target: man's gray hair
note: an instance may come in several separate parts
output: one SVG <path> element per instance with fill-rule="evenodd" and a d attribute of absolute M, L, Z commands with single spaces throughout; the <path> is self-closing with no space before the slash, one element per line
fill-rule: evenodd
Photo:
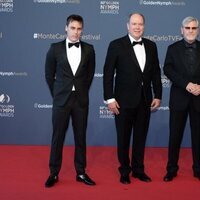
<path fill-rule="evenodd" d="M 182 27 L 188 26 L 187 25 L 187 24 L 193 21 L 195 21 L 197 23 L 197 27 L 199 27 L 199 22 L 197 18 L 191 16 L 187 16 L 189 17 L 184 18 L 182 22 Z"/>

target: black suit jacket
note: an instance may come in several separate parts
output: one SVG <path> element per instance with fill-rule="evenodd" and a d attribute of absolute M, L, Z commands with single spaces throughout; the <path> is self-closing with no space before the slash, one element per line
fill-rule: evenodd
<path fill-rule="evenodd" d="M 146 54 L 146 62 L 145 67 L 143 73 L 141 70 L 132 46 L 128 35 L 123 37 L 115 40 L 110 43 L 108 50 L 104 67 L 104 100 L 115 98 L 121 107 L 136 107 L 139 103 L 141 96 L 142 92 L 144 92 L 145 99 L 149 107 L 152 101 L 152 88 L 153 86 L 154 98 L 161 99 L 162 92 L 162 88 L 159 63 L 158 59 L 157 48 L 155 43 L 147 39 L 143 38 L 144 45 Z M 115 81 L 114 79 L 114 75 L 116 72 Z"/>
<path fill-rule="evenodd" d="M 198 40 L 197 43 L 197 54 L 196 70 L 194 74 L 192 76 L 189 72 L 188 74 L 187 66 L 188 68 L 185 53 L 185 48 L 184 40 L 183 40 L 176 42 L 168 47 L 164 65 L 164 71 L 165 75 L 169 78 L 172 83 L 171 89 L 170 92 L 170 101 L 169 105 L 171 109 L 179 110 L 183 110 L 186 109 L 191 99 L 193 101 L 195 109 L 196 108 L 199 112 L 200 110 L 200 96 L 195 96 L 186 91 L 186 87 L 189 82 L 200 84 L 200 43 Z"/>
<path fill-rule="evenodd" d="M 92 81 L 95 69 L 95 54 L 93 46 L 87 43 L 81 41 L 81 60 L 79 66 L 75 75 L 74 76 L 67 58 L 66 45 L 66 40 L 60 42 L 52 44 L 48 52 L 46 57 L 45 70 L 45 77 L 50 90 L 51 94 L 53 98 L 53 106 L 64 106 L 68 99 L 72 91 L 72 88 L 74 84 L 79 101 L 83 106 L 87 106 L 89 102 L 88 92 Z"/>

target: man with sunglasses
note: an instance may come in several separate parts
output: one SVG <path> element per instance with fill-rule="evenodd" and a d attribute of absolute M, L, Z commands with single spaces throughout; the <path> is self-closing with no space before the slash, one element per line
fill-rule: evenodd
<path fill-rule="evenodd" d="M 171 87 L 169 104 L 170 110 L 170 115 L 169 124 L 170 132 L 168 154 L 167 173 L 164 177 L 164 181 L 167 182 L 174 180 L 172 179 L 177 176 L 177 172 L 179 168 L 178 163 L 180 148 L 187 119 L 188 115 L 190 119 L 191 139 L 192 143 L 193 169 L 193 175 L 200 180 L 200 43 L 197 39 L 199 31 L 199 23 L 198 19 L 189 16 L 185 18 L 182 22 L 181 32 L 183 37 L 183 39 L 169 46 L 167 52 L 164 65 L 164 71 L 165 75 L 169 78 L 172 83 Z"/>

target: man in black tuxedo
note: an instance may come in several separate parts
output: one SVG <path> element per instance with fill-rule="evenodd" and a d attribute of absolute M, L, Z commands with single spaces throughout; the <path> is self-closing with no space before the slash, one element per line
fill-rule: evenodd
<path fill-rule="evenodd" d="M 89 90 L 93 77 L 95 69 L 95 54 L 93 46 L 80 40 L 81 35 L 83 28 L 83 18 L 78 15 L 70 15 L 67 19 L 65 30 L 67 35 L 66 40 L 52 44 L 46 56 L 45 73 L 46 80 L 53 98 L 52 120 L 53 126 L 53 132 L 49 165 L 50 169 L 50 175 L 45 184 L 46 187 L 52 187 L 58 180 L 58 175 L 60 171 L 62 162 L 62 155 L 65 136 L 68 126 L 70 117 L 71 117 L 75 143 L 75 155 L 74 162 L 77 175 L 75 179 L 88 185 L 95 185 L 95 182 L 85 173 L 86 163 L 86 133 L 88 113 L 89 97 Z"/>
<path fill-rule="evenodd" d="M 182 23 L 181 32 L 183 36 L 183 39 L 169 46 L 167 52 L 164 65 L 164 71 L 165 75 L 169 78 L 172 83 L 171 87 L 169 104 L 170 110 L 170 117 L 169 126 L 170 130 L 169 145 L 168 154 L 167 173 L 164 178 L 164 181 L 168 182 L 173 180 L 173 178 L 177 176 L 178 166 L 179 153 L 185 127 L 188 115 L 190 119 L 191 137 L 192 143 L 193 167 L 194 177 L 200 178 L 200 42 L 196 40 L 199 32 L 199 23 L 197 19 L 193 17 L 186 17 Z"/>
<path fill-rule="evenodd" d="M 119 171 L 121 175 L 120 182 L 124 184 L 129 184 L 130 182 L 129 174 L 132 170 L 132 176 L 146 182 L 150 182 L 151 178 L 146 175 L 144 171 L 144 152 L 147 133 L 148 131 L 150 115 L 151 110 L 155 110 L 160 105 L 162 90 L 161 77 L 158 57 L 156 44 L 148 39 L 142 38 L 145 20 L 143 15 L 139 13 L 132 13 L 129 17 L 128 24 L 127 22 L 128 35 L 113 41 L 109 45 L 104 67 L 104 98 L 108 106 L 109 110 L 115 114 L 115 119 L 117 134 L 117 141 L 118 159 L 120 164 Z M 129 148 L 132 131 L 134 132 L 133 136 L 132 151 L 131 164 L 129 157 Z"/>

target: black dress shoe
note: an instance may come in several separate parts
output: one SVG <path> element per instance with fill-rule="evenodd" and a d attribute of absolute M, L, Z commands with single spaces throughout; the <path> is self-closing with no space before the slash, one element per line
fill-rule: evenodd
<path fill-rule="evenodd" d="M 166 182 L 169 182 L 173 180 L 173 178 L 177 176 L 177 174 L 168 173 L 164 176 L 163 180 Z"/>
<path fill-rule="evenodd" d="M 121 175 L 120 180 L 121 183 L 126 184 L 130 184 L 131 183 L 130 179 L 128 175 L 126 176 Z"/>
<path fill-rule="evenodd" d="M 144 173 L 134 173 L 131 175 L 135 178 L 137 178 L 142 181 L 147 182 L 151 182 L 152 181 L 151 178 Z"/>
<path fill-rule="evenodd" d="M 77 174 L 76 179 L 78 182 L 82 182 L 86 184 L 87 185 L 96 185 L 96 183 L 86 174 L 82 174 L 84 175 L 78 175 Z"/>
<path fill-rule="evenodd" d="M 54 184 L 58 182 L 58 176 L 49 176 L 46 182 L 45 183 L 45 187 L 50 187 L 54 186 Z"/>
<path fill-rule="evenodd" d="M 194 177 L 200 180 L 200 174 L 194 174 Z"/>

